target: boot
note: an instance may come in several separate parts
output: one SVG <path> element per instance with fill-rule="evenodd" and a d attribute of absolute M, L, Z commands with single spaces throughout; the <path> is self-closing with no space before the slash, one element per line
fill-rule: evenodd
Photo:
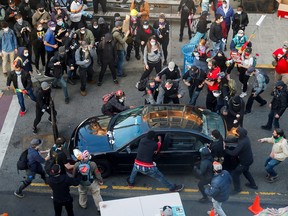
<path fill-rule="evenodd" d="M 14 193 L 14 195 L 18 197 L 19 198 L 23 198 L 24 196 L 25 195 L 21 192 L 30 184 L 25 183 L 25 181 L 22 181 L 21 185 L 19 187 Z"/>
<path fill-rule="evenodd" d="M 183 36 L 180 35 L 179 38 L 179 42 L 182 42 L 183 40 Z"/>

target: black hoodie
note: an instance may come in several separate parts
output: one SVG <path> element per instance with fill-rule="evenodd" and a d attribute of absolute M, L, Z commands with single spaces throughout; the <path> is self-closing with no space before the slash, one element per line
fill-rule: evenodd
<path fill-rule="evenodd" d="M 250 166 L 253 162 L 253 155 L 251 147 L 251 143 L 249 138 L 247 135 L 247 130 L 241 127 L 240 126 L 237 130 L 237 132 L 239 136 L 237 145 L 234 150 L 225 149 L 225 152 L 230 155 L 233 156 L 238 156 L 240 164 L 246 166 Z"/>

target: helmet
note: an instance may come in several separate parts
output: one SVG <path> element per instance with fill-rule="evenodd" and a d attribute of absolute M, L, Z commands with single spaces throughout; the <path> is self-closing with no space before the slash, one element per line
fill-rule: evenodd
<path fill-rule="evenodd" d="M 118 98 L 123 98 L 121 97 L 125 96 L 125 93 L 121 90 L 119 90 L 115 92 L 115 96 Z"/>
<path fill-rule="evenodd" d="M 137 16 L 138 12 L 136 9 L 132 9 L 130 13 L 131 16 Z"/>
<path fill-rule="evenodd" d="M 82 154 L 82 158 L 83 160 L 87 160 L 91 159 L 91 156 L 88 150 L 84 150 L 84 152 Z"/>

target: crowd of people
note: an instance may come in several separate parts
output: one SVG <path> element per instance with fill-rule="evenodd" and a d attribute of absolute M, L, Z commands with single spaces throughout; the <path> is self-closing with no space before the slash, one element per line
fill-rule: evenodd
<path fill-rule="evenodd" d="M 186 91 L 183 87 L 187 86 L 189 99 L 185 104 L 196 105 L 198 97 L 203 89 L 207 88 L 205 108 L 218 113 L 224 117 L 229 132 L 234 129 L 239 137 L 237 149 L 232 150 L 226 149 L 217 131 L 212 132 L 212 139 L 220 140 L 220 152 L 214 153 L 215 145 L 201 152 L 207 170 L 198 170 L 199 175 L 203 177 L 198 186 L 203 196 L 202 200 L 206 200 L 208 196 L 212 196 L 214 207 L 219 215 L 226 215 L 221 208 L 221 202 L 227 200 L 227 195 L 217 200 L 212 188 L 204 190 L 204 185 L 210 182 L 217 185 L 221 182 L 233 182 L 235 192 L 241 192 L 240 177 L 242 172 L 249 182 L 246 186 L 254 189 L 258 188 L 248 168 L 253 162 L 253 156 L 247 132 L 243 127 L 244 115 L 251 113 L 254 99 L 263 107 L 269 102 L 261 96 L 269 84 L 273 86 L 272 99 L 269 103 L 270 110 L 267 123 L 260 128 L 274 132 L 272 138 L 261 138 L 258 142 L 269 142 L 274 144 L 270 155 L 265 164 L 267 182 L 274 182 L 279 175 L 272 169 L 288 156 L 287 143 L 283 130 L 280 129 L 279 120 L 287 108 L 288 60 L 288 42 L 284 42 L 282 47 L 273 52 L 275 71 L 274 82 L 269 80 L 264 72 L 255 68 L 257 57 L 253 52 L 251 37 L 245 36 L 245 28 L 249 23 L 248 15 L 239 4 L 235 13 L 228 0 L 214 1 L 215 18 L 212 22 L 208 20 L 209 8 L 204 0 L 202 2 L 202 10 L 197 27 L 196 34 L 192 37 L 191 26 L 196 10 L 193 0 L 181 0 L 178 9 L 180 16 L 180 27 L 179 42 L 183 41 L 185 24 L 187 24 L 189 41 L 195 48 L 191 54 L 194 58 L 193 64 L 182 74 L 179 66 L 169 59 L 168 49 L 170 34 L 170 24 L 162 12 L 153 24 L 149 18 L 149 3 L 143 0 L 132 1 L 129 14 L 124 20 L 116 12 L 110 24 L 102 17 L 95 19 L 86 11 L 87 7 L 82 0 L 73 0 L 65 9 L 58 1 L 33 3 L 32 0 L 25 0 L 19 4 L 13 0 L 9 0 L 7 4 L 0 7 L 6 9 L 0 32 L 0 55 L 2 59 L 2 70 L 7 79 L 7 88 L 13 83 L 21 109 L 20 116 L 24 116 L 27 110 L 25 106 L 23 95 L 27 94 L 31 100 L 36 101 L 36 116 L 33 126 L 33 133 L 37 134 L 42 115 L 48 111 L 50 122 L 52 113 L 55 117 L 58 113 L 51 109 L 50 96 L 52 88 L 62 88 L 66 105 L 70 101 L 67 84 L 74 85 L 80 79 L 80 95 L 87 96 L 87 83 L 95 84 L 95 64 L 101 67 L 97 83 L 98 87 L 103 85 L 106 68 L 110 69 L 113 82 L 117 86 L 119 77 L 123 78 L 127 76 L 124 70 L 124 61 L 131 62 L 131 53 L 134 48 L 135 59 L 140 62 L 142 56 L 144 70 L 135 87 L 144 92 L 144 104 L 179 104 Z M 16 196 L 23 197 L 22 190 L 31 184 L 37 172 L 46 182 L 45 172 L 38 165 L 49 159 L 40 158 L 37 147 L 42 143 L 38 140 L 31 140 L 30 158 L 39 164 L 31 167 L 32 172 L 15 192 Z M 101 107 L 104 115 L 113 115 L 134 106 L 125 106 L 125 93 L 120 89 Z M 239 164 L 230 175 L 222 170 L 223 152 L 239 158 Z M 34 73 L 54 78 L 51 83 L 43 82 L 36 95 L 33 91 L 31 77 Z M 93 164 L 94 179 L 98 179 L 97 185 L 90 188 L 98 194 L 94 201 L 99 211 L 99 185 L 103 183 L 97 167 Z M 160 175 L 156 167 L 153 174 L 139 170 L 138 157 L 131 175 L 127 182 L 133 186 L 137 171 L 151 176 Z M 54 178 L 60 176 L 67 167 L 53 166 L 54 177 L 49 183 L 54 192 L 58 187 Z M 229 75 L 235 67 L 238 72 L 238 78 L 242 86 L 242 92 L 236 96 L 235 80 Z M 89 190 L 83 186 L 79 188 L 80 197 L 79 202 L 81 207 L 86 208 L 87 197 L 83 196 Z M 184 186 L 171 183 L 161 177 L 161 181 L 172 191 L 181 191 Z M 94 13 L 98 13 L 98 3 L 101 4 L 103 12 L 107 10 L 105 1 L 94 1 Z M 89 161 L 90 154 L 85 152 L 80 161 Z M 79 182 L 66 179 L 66 186 L 79 184 Z M 55 212 L 60 212 L 58 200 L 54 199 Z M 231 42 L 227 40 L 231 27 L 233 32 Z M 252 83 L 252 92 L 248 93 L 248 80 Z M 67 196 L 66 204 L 71 207 L 71 197 Z M 219 164 L 212 164 L 216 157 Z M 86 20 L 91 20 L 91 27 L 87 24 Z M 249 95 L 246 105 L 243 99 Z M 157 150 L 155 141 L 152 151 Z M 151 75 L 155 67 L 156 76 Z M 224 53 L 230 49 L 230 56 Z M 39 66 L 41 57 L 42 68 Z M 56 191 L 53 196 L 58 197 Z"/>

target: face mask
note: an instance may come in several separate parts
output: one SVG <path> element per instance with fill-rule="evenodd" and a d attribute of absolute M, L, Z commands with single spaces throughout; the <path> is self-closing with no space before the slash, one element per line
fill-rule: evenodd
<path fill-rule="evenodd" d="M 8 32 L 9 28 L 8 26 L 7 28 L 3 28 L 4 32 Z"/>
<path fill-rule="evenodd" d="M 239 15 L 243 12 L 241 11 L 237 11 L 237 15 L 238 13 Z"/>
<path fill-rule="evenodd" d="M 29 53 L 24 53 L 23 55 L 26 57 L 30 56 L 29 55 Z"/>
<path fill-rule="evenodd" d="M 282 49 L 282 50 L 284 54 L 287 50 L 286 49 Z"/>
<path fill-rule="evenodd" d="M 163 26 L 165 23 L 163 22 L 158 22 L 160 23 L 158 24 Z"/>
<path fill-rule="evenodd" d="M 56 27 L 50 27 L 51 32 L 52 31 L 55 31 Z"/>
<path fill-rule="evenodd" d="M 149 26 L 147 25 L 143 25 L 143 29 L 148 29 Z"/>
<path fill-rule="evenodd" d="M 85 30 L 81 30 L 80 32 L 81 34 L 85 34 Z"/>
<path fill-rule="evenodd" d="M 227 4 L 223 4 L 223 7 L 226 8 L 227 8 Z"/>
<path fill-rule="evenodd" d="M 39 9 L 40 14 L 41 13 L 44 13 L 45 11 L 45 9 Z"/>
<path fill-rule="evenodd" d="M 42 31 L 43 29 L 43 27 L 39 27 L 38 26 L 37 31 Z"/>
<path fill-rule="evenodd" d="M 156 42 L 150 42 L 151 45 L 154 46 L 156 45 Z"/>
<path fill-rule="evenodd" d="M 59 21 L 58 20 L 57 25 L 62 26 L 63 22 L 64 21 Z"/>
<path fill-rule="evenodd" d="M 278 139 L 279 138 L 277 134 L 276 136 L 273 135 L 274 140 L 275 139 Z"/>
<path fill-rule="evenodd" d="M 76 3 L 78 6 L 82 4 L 79 2 Z"/>
<path fill-rule="evenodd" d="M 207 68 L 211 70 L 212 68 L 212 66 L 207 66 L 209 67 Z"/>
<path fill-rule="evenodd" d="M 98 28 L 98 25 L 93 25 L 93 28 L 96 29 Z"/>
<path fill-rule="evenodd" d="M 22 25 L 23 21 L 23 19 L 18 19 L 17 22 L 19 25 Z"/>
<path fill-rule="evenodd" d="M 222 57 L 222 54 L 220 53 L 217 54 L 218 57 Z"/>
<path fill-rule="evenodd" d="M 16 71 L 14 72 L 18 75 L 21 75 L 21 71 Z"/>
<path fill-rule="evenodd" d="M 119 99 L 119 102 L 122 103 L 124 102 L 125 98 L 123 97 Z"/>

